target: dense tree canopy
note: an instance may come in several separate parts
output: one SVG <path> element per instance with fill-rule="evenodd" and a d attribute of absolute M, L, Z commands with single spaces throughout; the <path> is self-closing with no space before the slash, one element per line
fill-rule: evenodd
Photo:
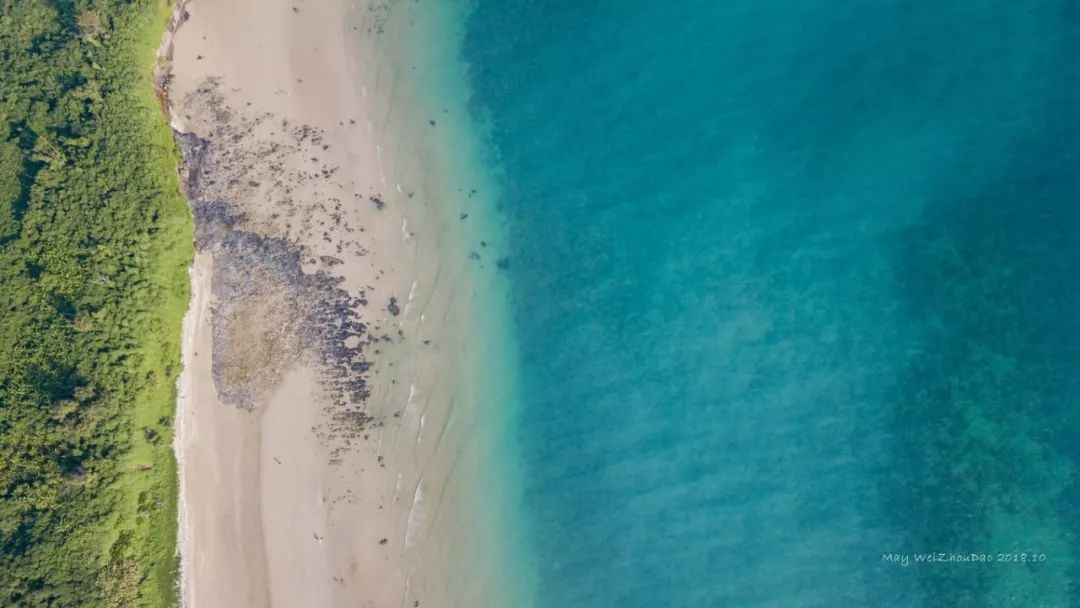
<path fill-rule="evenodd" d="M 189 215 L 178 191 L 173 141 L 152 89 L 151 67 L 168 8 L 161 0 L 0 0 L 0 606 L 161 606 L 175 603 L 175 468 L 169 444 L 181 318 L 187 301 L 186 267 L 191 255 Z"/>

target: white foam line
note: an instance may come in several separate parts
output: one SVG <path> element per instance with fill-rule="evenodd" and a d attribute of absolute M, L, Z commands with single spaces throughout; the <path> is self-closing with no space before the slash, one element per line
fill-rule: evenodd
<path fill-rule="evenodd" d="M 424 481 L 422 475 L 415 489 L 407 520 L 407 525 L 404 543 L 406 548 L 410 548 L 414 546 L 417 534 L 422 535 L 422 527 L 426 518 L 421 504 L 424 498 Z"/>
<path fill-rule="evenodd" d="M 418 285 L 418 281 L 414 280 L 411 285 L 401 317 L 401 321 L 396 325 L 400 328 L 404 328 L 408 320 L 409 312 L 412 307 Z"/>
<path fill-rule="evenodd" d="M 394 497 L 392 503 L 393 506 L 396 506 L 402 490 L 403 474 L 399 472 L 396 479 Z"/>

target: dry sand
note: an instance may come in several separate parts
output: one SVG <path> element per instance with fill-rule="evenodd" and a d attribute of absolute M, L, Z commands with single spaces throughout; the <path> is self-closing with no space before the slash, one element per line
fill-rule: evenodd
<path fill-rule="evenodd" d="M 196 0 L 186 4 L 187 18 L 175 33 L 169 99 L 174 124 L 188 160 L 184 176 L 196 218 L 198 253 L 191 272 L 194 299 L 186 321 L 176 447 L 181 464 L 181 596 L 186 608 L 266 606 L 488 606 L 487 580 L 462 582 L 450 564 L 467 550 L 469 527 L 455 520 L 452 496 L 469 493 L 463 481 L 481 457 L 464 441 L 475 412 L 455 402 L 466 394 L 449 362 L 465 348 L 472 296 L 468 254 L 457 216 L 438 198 L 438 168 L 421 162 L 423 138 L 394 126 L 394 120 L 427 123 L 403 105 L 409 90 L 394 77 L 402 68 L 380 58 L 380 34 L 392 17 L 390 5 L 362 2 L 348 6 L 333 0 Z"/>

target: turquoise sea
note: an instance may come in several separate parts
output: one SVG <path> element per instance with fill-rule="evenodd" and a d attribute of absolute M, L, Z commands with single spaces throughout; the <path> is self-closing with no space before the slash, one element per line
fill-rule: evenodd
<path fill-rule="evenodd" d="M 509 406 L 520 501 L 518 548 L 529 571 L 519 604 L 555 608 L 965 606 L 1079 606 L 1080 436 L 1080 111 L 1080 5 L 1070 0 L 803 0 L 653 1 L 619 0 L 421 0 L 451 7 L 462 36 L 444 62 L 466 75 L 469 118 L 485 152 L 485 169 L 498 186 L 489 211 L 502 231 L 517 401 Z"/>

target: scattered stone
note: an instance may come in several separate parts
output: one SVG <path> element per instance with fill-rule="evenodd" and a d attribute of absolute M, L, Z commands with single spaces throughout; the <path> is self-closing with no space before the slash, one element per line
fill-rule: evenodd
<path fill-rule="evenodd" d="M 363 406 L 370 393 L 364 378 L 371 365 L 365 356 L 373 340 L 356 312 L 366 301 L 341 288 L 342 279 L 322 271 L 305 272 L 303 262 L 314 257 L 288 235 L 297 233 L 310 239 L 314 209 L 328 210 L 317 200 L 292 202 L 293 188 L 313 184 L 309 173 L 288 171 L 289 161 L 324 145 L 322 130 L 306 125 L 291 127 L 288 121 L 268 113 L 248 117 L 225 103 L 217 81 L 211 78 L 183 101 L 182 113 L 192 123 L 204 122 L 206 140 L 189 133 L 175 133 L 183 155 L 182 182 L 195 217 L 197 250 L 213 253 L 213 279 L 211 290 L 217 303 L 213 314 L 211 375 L 222 401 L 243 409 L 253 409 L 290 366 L 303 360 L 317 369 L 330 401 L 328 427 L 317 432 L 322 441 L 342 436 L 344 447 L 357 430 L 381 425 Z M 286 221 L 285 238 L 266 235 L 264 225 L 255 223 L 244 214 L 245 203 L 254 196 L 251 189 L 270 183 L 273 187 L 259 196 L 279 197 L 274 202 L 282 213 L 267 214 L 277 227 Z M 254 135 L 263 123 L 278 128 L 289 140 L 264 140 Z M 340 231 L 348 229 L 347 224 L 332 216 L 337 234 L 324 233 L 324 238 L 335 238 L 341 250 Z M 337 257 L 319 256 L 322 263 L 332 267 L 345 263 Z M 330 180 L 337 168 L 325 167 L 319 176 Z"/>

